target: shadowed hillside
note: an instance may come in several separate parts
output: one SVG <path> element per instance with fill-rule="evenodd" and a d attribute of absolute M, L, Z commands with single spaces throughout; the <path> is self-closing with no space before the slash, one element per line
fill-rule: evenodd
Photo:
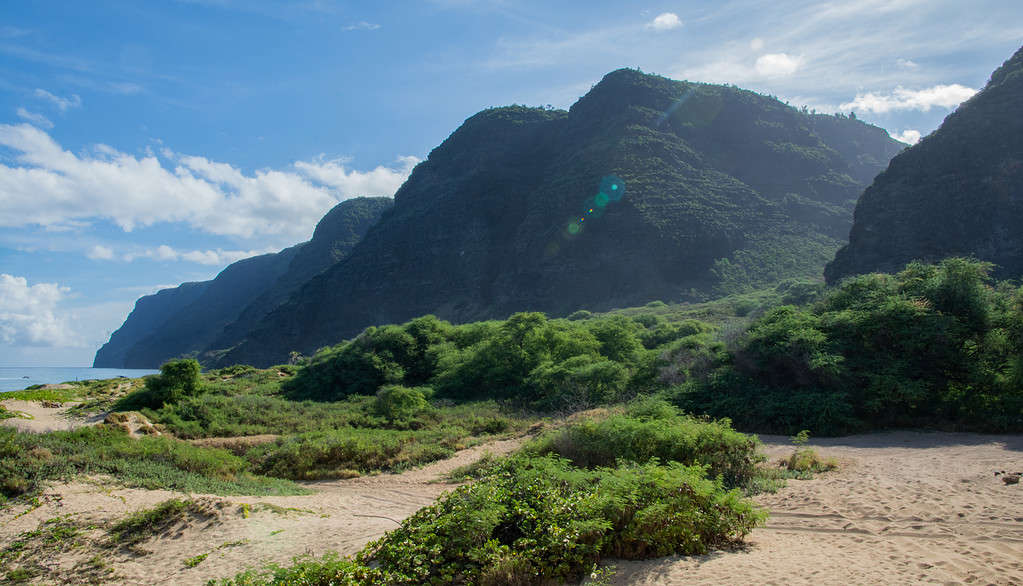
<path fill-rule="evenodd" d="M 470 118 L 420 164 L 395 196 L 395 208 L 356 246 L 349 258 L 308 282 L 285 303 L 269 314 L 244 341 L 220 356 L 215 364 L 282 362 L 291 350 L 306 352 L 356 334 L 368 325 L 400 321 L 429 312 L 456 321 L 505 316 L 518 310 L 539 310 L 560 316 L 583 307 L 596 310 L 639 304 L 654 299 L 677 299 L 739 291 L 787 277 L 818 275 L 848 232 L 852 208 L 866 181 L 903 147 L 882 130 L 851 119 L 805 114 L 772 98 L 732 87 L 680 82 L 631 70 L 612 71 L 568 112 L 515 106 L 484 111 Z"/>
<path fill-rule="evenodd" d="M 994 275 L 1002 279 L 1023 276 L 1023 146 L 1023 48 L 991 75 L 988 85 L 949 116 L 938 130 L 892 160 L 888 169 L 879 175 L 857 204 L 849 245 L 842 249 L 826 270 L 826 279 L 832 283 L 852 274 L 892 271 L 912 260 L 934 261 L 951 256 L 973 256 L 996 264 Z"/>

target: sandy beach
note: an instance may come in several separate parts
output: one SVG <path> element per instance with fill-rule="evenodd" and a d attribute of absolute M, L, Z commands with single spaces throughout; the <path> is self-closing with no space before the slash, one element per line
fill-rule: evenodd
<path fill-rule="evenodd" d="M 893 432 L 812 441 L 822 456 L 837 458 L 840 468 L 811 480 L 794 480 L 778 492 L 755 497 L 771 514 L 766 526 L 755 530 L 741 549 L 698 556 L 639 561 L 607 560 L 615 567 L 614 584 L 1021 584 L 1023 578 L 1023 485 L 1005 485 L 994 471 L 1023 471 L 1023 437 L 948 433 Z M 60 581 L 74 581 L 83 561 L 101 552 L 118 584 L 200 584 L 269 562 L 286 563 L 299 554 L 354 553 L 453 486 L 441 481 L 444 474 L 485 454 L 505 454 L 520 445 L 518 440 L 504 440 L 462 451 L 454 457 L 413 471 L 345 480 L 305 483 L 315 494 L 283 497 L 222 497 L 197 494 L 212 512 L 210 517 L 190 519 L 140 546 L 145 555 L 125 550 L 102 550 L 87 544 L 45 561 Z M 34 510 L 19 504 L 0 513 L 0 544 L 8 544 L 17 536 L 58 515 L 97 527 L 89 539 L 102 540 L 103 528 L 130 513 L 181 494 L 121 488 L 100 477 L 49 486 Z M 23 428 L 54 429 L 72 425 L 55 410 L 20 404 L 7 406 L 34 413 L 35 420 L 7 420 Z M 775 461 L 793 450 L 785 437 L 763 437 L 766 453 Z M 208 556 L 190 568 L 184 561 L 204 553 Z"/>

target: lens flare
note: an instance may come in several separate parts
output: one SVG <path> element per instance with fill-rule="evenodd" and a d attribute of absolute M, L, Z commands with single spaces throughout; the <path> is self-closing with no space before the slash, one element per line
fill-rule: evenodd
<path fill-rule="evenodd" d="M 578 223 L 573 222 L 568 225 L 567 228 L 568 233 L 573 236 L 579 234 L 582 230 L 582 226 Z"/>
<path fill-rule="evenodd" d="M 611 202 L 621 201 L 626 192 L 625 183 L 621 178 L 614 175 L 608 175 L 602 178 L 599 193 L 607 196 Z"/>

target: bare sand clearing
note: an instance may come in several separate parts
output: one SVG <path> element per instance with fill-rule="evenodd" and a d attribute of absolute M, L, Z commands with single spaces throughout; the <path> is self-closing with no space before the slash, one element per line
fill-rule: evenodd
<path fill-rule="evenodd" d="M 65 412 L 70 408 L 78 404 L 77 402 L 66 402 L 62 406 L 48 407 L 37 401 L 6 400 L 0 402 L 10 411 L 26 414 L 30 418 L 11 418 L 0 420 L 0 425 L 6 425 L 24 432 L 39 433 L 68 430 L 87 425 L 95 424 L 103 420 L 101 415 L 90 419 L 84 419 L 69 417 Z"/>
<path fill-rule="evenodd" d="M 687 558 L 676 557 L 641 562 L 617 561 L 616 584 L 917 584 L 1023 584 L 1023 485 L 1006 485 L 993 473 L 998 470 L 1023 471 L 1023 436 L 985 436 L 969 434 L 899 432 L 814 441 L 820 454 L 837 458 L 842 468 L 807 481 L 792 481 L 778 493 L 755 498 L 771 512 L 766 527 L 755 530 L 742 550 Z M 792 452 L 784 437 L 763 437 L 774 459 Z"/>
<path fill-rule="evenodd" d="M 521 438 L 494 442 L 458 452 L 455 457 L 401 474 L 386 474 L 346 480 L 305 483 L 316 492 L 312 495 L 277 497 L 224 497 L 201 495 L 204 501 L 220 504 L 219 517 L 186 523 L 140 546 L 151 553 L 139 556 L 123 550 L 83 547 L 64 552 L 59 558 L 44 561 L 65 581 L 74 581 L 74 566 L 100 552 L 117 575 L 110 582 L 129 584 L 203 584 L 210 578 L 230 577 L 247 568 L 259 568 L 266 562 L 288 563 L 295 556 L 305 554 L 321 555 L 329 552 L 356 553 L 369 541 L 398 526 L 399 522 L 455 486 L 440 481 L 449 471 L 476 460 L 488 452 L 498 455 L 512 451 L 521 443 Z M 52 486 L 43 494 L 41 507 L 27 512 L 23 505 L 0 513 L 0 548 L 22 532 L 36 529 L 42 521 L 64 514 L 83 524 L 104 525 L 118 520 L 127 514 L 182 495 L 170 492 L 120 488 L 99 478 Z M 184 560 L 208 553 L 208 558 L 189 569 Z M 92 536 L 97 541 L 103 539 L 103 529 L 97 529 Z"/>
<path fill-rule="evenodd" d="M 1023 436 L 985 436 L 969 434 L 896 432 L 813 442 L 821 455 L 839 459 L 841 469 L 808 481 L 792 481 L 778 493 L 755 499 L 772 513 L 766 527 L 755 530 L 743 549 L 700 556 L 642 561 L 611 561 L 617 571 L 614 580 L 620 584 L 1023 584 L 1023 485 L 1006 485 L 993 473 L 997 470 L 1023 471 Z M 316 494 L 285 497 L 202 497 L 219 508 L 215 519 L 195 519 L 141 545 L 149 554 L 139 556 L 127 551 L 79 547 L 44 561 L 62 581 L 75 582 L 76 566 L 99 552 L 115 573 L 108 581 L 129 584 L 202 584 L 210 578 L 227 577 L 270 561 L 285 563 L 298 554 L 354 553 L 453 486 L 438 482 L 448 471 L 475 460 L 488 451 L 499 455 L 515 449 L 521 440 L 506 440 L 462 451 L 453 458 L 405 473 L 307 484 Z M 129 513 L 179 495 L 171 492 L 119 488 L 99 478 L 50 486 L 34 511 L 19 507 L 0 512 L 0 545 L 58 515 L 99 526 L 91 536 L 96 542 L 103 538 L 103 527 Z M 773 460 L 789 454 L 793 448 L 784 437 L 764 437 L 768 453 Z M 30 408 L 37 421 L 67 422 L 56 413 Z M 185 560 L 207 553 L 208 558 L 187 568 Z"/>

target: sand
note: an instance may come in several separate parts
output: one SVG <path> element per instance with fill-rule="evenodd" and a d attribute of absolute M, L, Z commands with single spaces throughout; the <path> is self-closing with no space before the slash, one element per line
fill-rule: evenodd
<path fill-rule="evenodd" d="M 779 492 L 755 498 L 772 513 L 767 525 L 754 531 L 743 548 L 694 557 L 636 561 L 609 561 L 615 568 L 615 584 L 1023 584 L 1023 485 L 1004 485 L 994 471 L 1023 471 L 1023 436 L 986 436 L 969 434 L 895 432 L 812 442 L 821 455 L 837 458 L 842 468 L 807 481 L 791 481 Z M 270 561 L 285 563 L 298 554 L 354 553 L 454 486 L 440 481 L 448 471 L 475 460 L 488 451 L 499 455 L 517 448 L 519 440 L 504 440 L 462 451 L 453 458 L 405 473 L 307 484 L 316 494 L 285 497 L 201 497 L 219 506 L 218 518 L 186 523 L 141 545 L 150 554 L 139 556 L 127 551 L 79 547 L 45 561 L 67 580 L 76 575 L 73 567 L 99 552 L 116 576 L 111 582 L 129 584 L 202 584 L 211 578 L 227 577 Z M 105 526 L 131 512 L 180 495 L 168 492 L 120 488 L 105 479 L 91 478 L 47 488 L 36 510 L 20 506 L 0 512 L 0 547 L 58 514 L 98 526 L 90 538 L 100 540 Z M 785 437 L 763 437 L 772 460 L 790 454 L 792 449 Z M 209 556 L 190 569 L 184 561 L 202 554 Z"/>
<path fill-rule="evenodd" d="M 807 481 L 791 481 L 780 492 L 755 498 L 772 513 L 765 527 L 755 530 L 742 550 L 687 558 L 676 557 L 650 561 L 616 561 L 616 584 L 992 584 L 1023 584 L 1023 485 L 1006 485 L 993 473 L 997 470 L 1023 471 L 1023 436 L 987 436 L 968 434 L 896 432 L 813 442 L 820 454 L 837 458 L 842 468 Z M 778 458 L 791 452 L 784 438 L 764 437 L 769 453 Z"/>
<path fill-rule="evenodd" d="M 5 400 L 0 403 L 10 411 L 22 413 L 31 417 L 29 418 L 9 418 L 0 420 L 0 425 L 6 425 L 17 429 L 22 432 L 41 433 L 55 431 L 71 430 L 86 425 L 92 425 L 102 421 L 102 416 L 97 416 L 90 419 L 84 419 L 69 417 L 65 412 L 70 408 L 78 404 L 77 402 L 67 402 L 58 407 L 45 407 L 38 401 Z"/>

